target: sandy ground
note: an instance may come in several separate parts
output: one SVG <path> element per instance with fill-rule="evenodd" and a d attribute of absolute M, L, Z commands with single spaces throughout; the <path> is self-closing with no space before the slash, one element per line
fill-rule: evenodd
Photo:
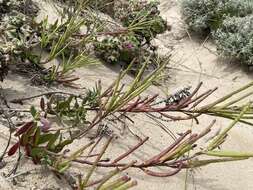
<path fill-rule="evenodd" d="M 203 91 L 218 86 L 219 90 L 209 99 L 210 101 L 222 96 L 231 91 L 253 80 L 250 72 L 238 65 L 231 64 L 227 61 L 219 59 L 215 52 L 215 47 L 210 40 L 198 40 L 188 34 L 180 16 L 179 2 L 175 0 L 161 0 L 161 8 L 162 16 L 166 18 L 171 26 L 172 24 L 172 30 L 158 37 L 154 42 L 159 46 L 159 50 L 161 54 L 167 54 L 174 46 L 172 61 L 170 67 L 171 77 L 167 84 L 169 90 L 181 88 L 189 85 L 194 86 L 202 80 L 204 83 Z M 222 164 L 216 164 L 193 170 L 183 171 L 175 176 L 168 178 L 157 178 L 146 176 L 140 171 L 131 169 L 127 172 L 132 178 L 138 180 L 138 185 L 134 190 L 181 190 L 185 189 L 192 190 L 234 190 L 238 189 L 247 190 L 253 189 L 253 184 L 252 180 L 253 172 L 253 161 L 251 159 L 241 162 L 234 162 Z M 32 169 L 31 174 L 18 177 L 16 185 L 3 177 L 4 173 L 8 173 L 15 162 L 15 158 L 11 159 L 7 159 L 7 166 L 0 170 L 0 189 L 9 190 L 9 189 L 26 190 L 53 190 L 57 189 L 64 190 L 69 190 L 70 188 L 63 180 L 59 180 L 51 173 L 47 171 L 40 166 L 34 166 L 29 160 L 23 160 L 18 172 L 24 172 Z M 137 122 L 134 126 L 130 125 L 131 129 L 141 136 L 150 136 L 149 142 L 133 155 L 130 159 L 143 158 L 153 155 L 171 143 L 172 139 L 164 132 L 155 133 L 154 127 L 146 117 L 142 116 L 135 116 Z M 38 87 L 33 87 L 29 85 L 29 79 L 18 76 L 11 73 L 2 85 L 4 95 L 9 99 L 55 90 L 54 88 L 50 89 Z M 87 87 L 93 86 L 95 81 L 100 79 L 104 85 L 109 85 L 115 78 L 118 72 L 118 68 L 112 68 L 101 65 L 78 70 L 77 74 L 81 77 L 80 84 Z M 225 149 L 247 151 L 253 151 L 253 131 L 250 127 L 240 124 L 231 131 L 228 141 L 223 147 Z M 167 124 L 168 128 L 175 132 L 182 132 L 190 128 L 194 130 L 199 130 L 209 124 L 212 119 L 203 116 L 200 120 L 201 125 L 192 125 L 192 121 L 184 122 L 173 122 Z M 129 135 L 122 136 L 112 144 L 106 156 L 113 155 L 117 155 L 132 145 L 136 144 L 137 140 Z M 8 131 L 3 125 L 0 129 L 0 149 L 3 150 L 7 141 Z M 87 167 L 74 164 L 71 172 L 82 173 L 86 171 Z M 229 120 L 218 119 L 215 129 L 225 127 L 229 124 Z M 88 140 L 84 139 L 83 141 L 74 143 L 70 148 L 75 148 Z M 157 88 L 153 87 L 147 91 L 151 94 L 157 92 Z M 97 176 L 101 175 L 106 171 L 98 170 L 96 174 Z M 63 89 L 69 91 L 73 89 Z M 51 16 L 54 19 L 53 13 Z"/>

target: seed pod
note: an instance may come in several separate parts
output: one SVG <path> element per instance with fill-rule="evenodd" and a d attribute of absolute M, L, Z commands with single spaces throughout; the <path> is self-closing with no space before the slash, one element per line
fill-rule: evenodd
<path fill-rule="evenodd" d="M 40 106 L 43 112 L 44 110 L 45 112 L 45 101 L 43 97 L 42 97 L 40 101 Z"/>
<path fill-rule="evenodd" d="M 15 154 L 18 149 L 20 145 L 20 142 L 19 141 L 11 147 L 8 152 L 8 156 L 11 156 Z"/>

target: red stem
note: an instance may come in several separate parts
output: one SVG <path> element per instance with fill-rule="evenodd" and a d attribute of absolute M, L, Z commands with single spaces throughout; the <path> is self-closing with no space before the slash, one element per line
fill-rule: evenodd
<path fill-rule="evenodd" d="M 149 138 L 150 137 L 146 137 L 145 139 L 140 142 L 135 146 L 129 150 L 125 153 L 120 156 L 113 161 L 112 164 L 114 164 L 125 158 L 136 150 L 146 142 Z"/>

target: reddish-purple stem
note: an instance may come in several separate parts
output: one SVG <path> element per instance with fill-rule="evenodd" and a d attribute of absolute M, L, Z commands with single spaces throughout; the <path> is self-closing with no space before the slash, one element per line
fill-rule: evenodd
<path fill-rule="evenodd" d="M 146 142 L 149 138 L 150 137 L 146 137 L 145 139 L 140 142 L 135 146 L 123 154 L 121 155 L 113 161 L 112 160 L 112 164 L 114 164 L 125 158 L 136 150 Z"/>

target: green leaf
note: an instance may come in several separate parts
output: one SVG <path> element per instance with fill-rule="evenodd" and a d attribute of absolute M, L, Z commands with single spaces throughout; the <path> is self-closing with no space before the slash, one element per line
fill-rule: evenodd
<path fill-rule="evenodd" d="M 68 163 L 63 165 L 58 166 L 58 172 L 60 173 L 64 173 L 70 166 L 70 164 Z"/>
<path fill-rule="evenodd" d="M 39 127 L 37 127 L 34 137 L 34 146 L 37 146 L 40 138 L 41 131 Z"/>
<path fill-rule="evenodd" d="M 50 139 L 47 145 L 47 146 L 50 150 L 54 150 L 55 149 L 55 145 L 54 144 L 57 140 L 60 134 L 60 130 L 59 130 L 54 134 L 53 135 L 51 139 Z"/>
<path fill-rule="evenodd" d="M 37 113 L 37 111 L 34 106 L 31 106 L 30 111 L 31 115 L 35 118 Z"/>
<path fill-rule="evenodd" d="M 209 156 L 224 157 L 240 158 L 248 158 L 253 157 L 253 153 L 238 152 L 232 151 L 209 151 L 204 153 Z"/>
<path fill-rule="evenodd" d="M 244 157 L 240 157 L 234 158 L 228 157 L 230 158 L 226 158 L 210 159 L 200 160 L 194 159 L 196 160 L 190 160 L 188 163 L 190 168 L 193 168 L 202 167 L 210 164 L 221 163 L 234 161 L 238 161 L 247 159 L 249 158 Z"/>
<path fill-rule="evenodd" d="M 59 152 L 67 145 L 72 143 L 74 141 L 69 139 L 67 140 L 66 140 L 60 143 L 55 147 L 55 151 L 58 152 Z"/>
<path fill-rule="evenodd" d="M 43 144 L 49 141 L 50 141 L 50 139 L 55 135 L 53 134 L 42 134 L 42 136 L 41 134 L 38 142 L 38 145 Z"/>
<path fill-rule="evenodd" d="M 31 152 L 31 156 L 34 157 L 41 157 L 45 154 L 45 150 L 44 152 L 43 148 L 35 147 L 37 148 L 32 148 Z"/>

